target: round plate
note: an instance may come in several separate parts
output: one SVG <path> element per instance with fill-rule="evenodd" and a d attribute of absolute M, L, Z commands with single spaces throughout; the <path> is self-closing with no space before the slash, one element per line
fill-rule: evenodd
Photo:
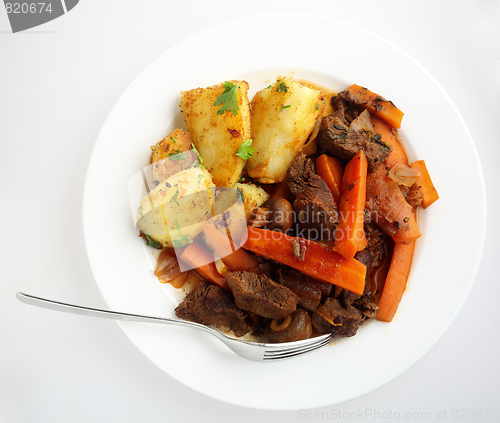
<path fill-rule="evenodd" d="M 124 92 L 106 120 L 95 146 L 87 175 L 84 203 L 84 230 L 89 259 L 99 289 L 110 309 L 160 316 L 171 316 L 180 296 L 160 285 L 152 272 L 152 251 L 139 239 L 131 210 L 139 204 L 130 204 L 128 184 L 133 175 L 149 163 L 150 148 L 176 127 L 184 127 L 180 106 L 180 91 L 217 84 L 233 78 L 249 81 L 252 95 L 282 75 L 289 74 L 341 91 L 355 82 L 395 102 L 405 114 L 400 132 L 412 160 L 425 159 L 440 196 L 439 201 L 420 213 L 420 225 L 423 236 L 418 241 L 409 285 L 394 321 L 390 324 L 372 321 L 361 327 L 356 336 L 338 341 L 313 353 L 281 362 L 252 362 L 239 357 L 210 335 L 188 328 L 121 322 L 120 326 L 135 345 L 164 371 L 184 384 L 213 398 L 247 407 L 279 410 L 321 407 L 349 400 L 376 389 L 401 374 L 428 352 L 449 326 L 463 303 L 473 282 L 482 250 L 485 228 L 485 192 L 480 166 L 474 146 L 465 124 L 445 92 L 421 66 L 398 48 L 364 29 L 339 21 L 313 16 L 281 14 L 258 16 L 224 23 L 189 38 L 167 51 L 146 68 Z M 474 229 L 465 231 L 463 223 L 472 217 L 476 223 Z"/>

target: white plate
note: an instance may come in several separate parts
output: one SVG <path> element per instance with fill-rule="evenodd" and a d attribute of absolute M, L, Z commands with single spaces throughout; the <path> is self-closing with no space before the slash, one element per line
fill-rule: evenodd
<path fill-rule="evenodd" d="M 412 159 L 425 159 L 441 198 L 421 215 L 422 238 L 418 241 L 410 283 L 393 323 L 368 322 L 355 336 L 299 358 L 272 363 L 251 362 L 237 356 L 210 335 L 184 328 L 124 322 L 119 324 L 132 342 L 161 369 L 184 384 L 213 398 L 247 407 L 278 410 L 320 407 L 346 401 L 376 389 L 399 375 L 420 359 L 444 333 L 461 307 L 473 282 L 482 250 L 485 230 L 485 193 L 479 161 L 468 130 L 451 101 L 434 79 L 409 56 L 385 40 L 360 28 L 339 21 L 313 16 L 285 14 L 258 16 L 225 23 L 193 36 L 167 51 L 144 70 L 125 91 L 109 115 L 98 138 L 89 167 L 84 198 L 84 228 L 89 259 L 99 288 L 111 309 L 156 315 L 172 316 L 177 299 L 161 286 L 152 273 L 150 251 L 138 237 L 129 207 L 128 180 L 149 162 L 150 147 L 177 126 L 184 126 L 179 106 L 179 91 L 211 85 L 231 79 L 244 79 L 249 82 L 253 93 L 273 81 L 277 76 L 291 73 L 339 91 L 356 82 L 394 101 L 405 112 L 401 132 Z M 463 224 L 473 218 L 475 226 Z"/>

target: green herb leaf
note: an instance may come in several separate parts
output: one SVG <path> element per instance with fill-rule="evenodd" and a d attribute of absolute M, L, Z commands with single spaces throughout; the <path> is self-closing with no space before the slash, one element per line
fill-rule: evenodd
<path fill-rule="evenodd" d="M 179 224 L 177 219 L 175 219 L 175 225 L 178 232 L 180 238 L 174 239 L 173 238 L 173 243 L 175 248 L 182 248 L 189 244 L 193 242 L 193 240 L 188 236 L 183 235 L 180 229 Z"/>
<path fill-rule="evenodd" d="M 186 157 L 187 153 L 185 152 L 180 153 L 177 149 L 174 153 L 169 153 L 169 159 L 177 161 L 183 161 Z"/>
<path fill-rule="evenodd" d="M 191 142 L 192 149 L 194 150 L 197 156 L 199 163 L 200 163 L 200 167 L 201 169 L 205 169 L 205 167 L 203 163 L 203 159 L 201 155 L 195 146 L 193 142 Z"/>
<path fill-rule="evenodd" d="M 145 234 L 144 234 L 146 238 L 147 244 L 149 246 L 158 249 L 162 249 L 162 245 L 158 242 L 153 240 L 149 235 Z"/>
<path fill-rule="evenodd" d="M 278 92 L 282 92 L 287 93 L 288 89 L 287 90 L 287 86 L 285 82 L 280 82 L 278 85 Z"/>
<path fill-rule="evenodd" d="M 255 152 L 255 147 L 252 147 L 251 145 L 253 141 L 252 139 L 248 139 L 242 143 L 238 149 L 236 153 L 236 155 L 240 157 L 244 160 L 247 160 L 252 157 L 254 150 Z"/>
<path fill-rule="evenodd" d="M 176 140 L 175 139 L 171 134 L 170 137 L 173 141 L 175 144 L 176 142 Z"/>
<path fill-rule="evenodd" d="M 226 81 L 224 85 L 225 91 L 220 95 L 219 95 L 213 105 L 216 106 L 221 106 L 217 112 L 217 115 L 223 114 L 226 111 L 231 112 L 232 110 L 234 116 L 236 116 L 239 110 L 237 98 L 237 92 L 239 87 L 228 81 Z"/>
<path fill-rule="evenodd" d="M 245 199 L 244 195 L 242 191 L 238 186 L 237 188 L 237 192 L 236 197 L 239 205 L 242 205 L 244 203 Z"/>
<path fill-rule="evenodd" d="M 286 109 L 291 108 L 291 105 L 286 105 L 281 107 L 283 108 L 281 109 Z"/>

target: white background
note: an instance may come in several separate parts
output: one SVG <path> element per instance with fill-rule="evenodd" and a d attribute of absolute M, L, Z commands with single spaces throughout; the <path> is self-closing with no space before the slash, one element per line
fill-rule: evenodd
<path fill-rule="evenodd" d="M 4 8 L 0 8 L 0 188 L 2 233 L 0 256 L 0 422 L 210 422 L 379 421 L 386 420 L 459 421 L 500 421 L 500 369 L 497 359 L 500 348 L 497 303 L 500 294 L 498 270 L 499 198 L 497 165 L 500 158 L 500 8 L 499 0 L 339 1 L 298 1 L 208 2 L 185 0 L 177 3 L 155 0 L 83 0 L 65 16 L 22 33 L 12 34 Z M 121 93 L 142 69 L 171 46 L 198 31 L 234 18 L 283 11 L 316 14 L 350 22 L 384 37 L 414 57 L 438 80 L 457 106 L 472 135 L 483 167 L 488 205 L 488 220 L 485 248 L 479 271 L 469 296 L 451 327 L 427 355 L 394 381 L 361 398 L 319 409 L 276 412 L 246 409 L 214 400 L 185 387 L 161 371 L 138 351 L 115 322 L 49 312 L 18 303 L 14 295 L 20 291 L 95 307 L 105 307 L 94 281 L 85 252 L 82 224 L 82 206 L 85 177 L 92 150 L 104 120 Z M 462 231 L 474 231 L 479 225 L 475 216 L 468 217 L 450 243 L 460 243 Z M 232 53 L 220 50 L 222 66 Z M 278 47 L 284 40 L 268 40 Z M 244 31 L 259 31 L 259 27 L 240 29 Z M 325 55 L 335 47 L 325 46 Z M 175 351 L 165 351 L 175 360 Z M 464 203 L 469 195 L 463 191 Z M 461 152 L 450 151 L 451 157 Z"/>

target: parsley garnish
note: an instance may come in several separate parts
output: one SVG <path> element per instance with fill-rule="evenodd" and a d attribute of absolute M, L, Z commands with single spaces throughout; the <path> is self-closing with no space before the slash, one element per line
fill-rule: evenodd
<path fill-rule="evenodd" d="M 242 205 L 244 203 L 245 199 L 244 195 L 242 191 L 238 186 L 237 188 L 237 192 L 236 197 L 239 205 Z"/>
<path fill-rule="evenodd" d="M 286 109 L 291 108 L 291 105 L 286 105 L 281 107 L 283 108 L 281 109 Z"/>
<path fill-rule="evenodd" d="M 160 243 L 156 241 L 153 240 L 148 234 L 144 234 L 147 242 L 147 245 L 154 248 L 159 249 L 163 248 L 162 247 Z"/>
<path fill-rule="evenodd" d="M 175 225 L 177 230 L 179 234 L 180 239 L 173 239 L 173 243 L 175 248 L 182 248 L 189 244 L 193 242 L 193 240 L 188 236 L 183 235 L 180 229 L 177 219 L 175 219 Z"/>
<path fill-rule="evenodd" d="M 285 82 L 280 82 L 278 85 L 278 92 L 282 92 L 287 93 L 287 86 Z"/>
<path fill-rule="evenodd" d="M 183 161 L 186 157 L 187 153 L 185 152 L 181 152 L 177 150 L 176 149 L 174 153 L 169 153 L 169 158 L 172 160 Z"/>
<path fill-rule="evenodd" d="M 193 142 L 191 142 L 192 149 L 193 149 L 197 156 L 199 163 L 200 163 L 200 167 L 201 169 L 205 169 L 205 167 L 203 163 L 203 159 L 201 155 L 195 146 Z"/>
<path fill-rule="evenodd" d="M 255 152 L 255 147 L 251 147 L 252 141 L 253 143 L 252 139 L 248 139 L 242 143 L 238 149 L 236 153 L 236 155 L 240 157 L 244 160 L 247 160 L 252 157 L 254 150 Z"/>
<path fill-rule="evenodd" d="M 176 142 L 176 140 L 175 139 L 171 134 L 170 137 L 174 142 L 175 144 Z"/>
<path fill-rule="evenodd" d="M 238 102 L 237 97 L 237 92 L 239 87 L 228 81 L 226 81 L 224 85 L 225 91 L 220 95 L 219 95 L 213 105 L 216 106 L 221 106 L 217 112 L 217 115 L 223 114 L 226 111 L 231 112 L 232 110 L 234 116 L 236 116 L 239 110 Z"/>

